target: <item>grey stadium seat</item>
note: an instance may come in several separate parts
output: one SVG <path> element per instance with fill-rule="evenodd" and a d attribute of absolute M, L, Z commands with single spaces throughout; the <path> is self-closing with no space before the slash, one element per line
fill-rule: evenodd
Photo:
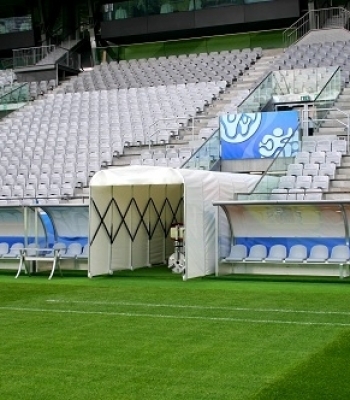
<path fill-rule="evenodd" d="M 312 177 L 310 176 L 298 176 L 296 180 L 295 188 L 300 189 L 307 189 L 311 187 L 312 179 Z"/>
<path fill-rule="evenodd" d="M 293 163 L 294 164 L 289 164 L 287 170 L 287 175 L 299 176 L 303 174 L 303 164 L 299 164 Z"/>
<path fill-rule="evenodd" d="M 325 163 L 326 157 L 326 152 L 316 151 L 310 154 L 310 163 L 316 163 L 320 164 Z"/>
<path fill-rule="evenodd" d="M 300 263 L 304 262 L 307 258 L 307 247 L 301 244 L 296 244 L 291 247 L 289 253 L 288 257 L 286 257 L 285 262 L 288 263 Z"/>
<path fill-rule="evenodd" d="M 317 176 L 319 172 L 319 164 L 311 164 L 307 163 L 309 164 L 304 164 L 303 173 L 304 176 Z"/>
<path fill-rule="evenodd" d="M 328 152 L 331 151 L 332 147 L 332 142 L 329 140 L 328 140 L 324 139 L 326 140 L 321 140 L 317 141 L 316 146 L 316 152 L 320 152 L 320 151 L 324 152 Z"/>
<path fill-rule="evenodd" d="M 323 196 L 323 194 L 322 189 L 318 188 L 305 189 L 304 200 L 321 200 Z"/>
<path fill-rule="evenodd" d="M 311 187 L 312 188 L 314 189 L 317 188 L 321 189 L 323 191 L 328 191 L 329 187 L 329 176 L 323 175 L 325 176 L 315 176 L 313 179 Z"/>
<path fill-rule="evenodd" d="M 348 245 L 337 245 L 332 248 L 330 259 L 329 257 L 328 262 L 341 264 L 349 262 L 350 256 L 350 250 Z"/>
<path fill-rule="evenodd" d="M 8 253 L 3 255 L 4 258 L 18 258 L 20 257 L 20 253 L 23 248 L 24 248 L 24 244 L 19 242 L 17 242 L 12 245 L 9 252 Z"/>
<path fill-rule="evenodd" d="M 309 164 L 310 158 L 310 153 L 306 151 L 300 151 L 302 152 L 298 152 L 295 158 L 295 163 L 298 164 Z"/>
<path fill-rule="evenodd" d="M 335 177 L 336 169 L 336 165 L 333 163 L 322 163 L 324 164 L 320 164 L 319 175 L 320 176 L 327 176 L 331 179 L 334 179 Z"/>
<path fill-rule="evenodd" d="M 285 246 L 281 244 L 276 244 L 271 247 L 268 255 L 265 260 L 267 262 L 281 262 L 285 259 L 287 254 L 287 250 Z"/>
<path fill-rule="evenodd" d="M 60 257 L 65 258 L 75 258 L 81 254 L 82 252 L 82 246 L 80 243 L 76 242 L 72 243 L 70 243 L 66 249 L 66 250 L 64 253 L 60 254 Z"/>
<path fill-rule="evenodd" d="M 324 262 L 328 259 L 329 253 L 327 246 L 320 244 L 319 245 L 315 245 L 311 248 L 309 256 L 307 259 L 308 262 Z"/>
<path fill-rule="evenodd" d="M 288 191 L 287 200 L 303 200 L 304 198 L 305 190 L 301 188 L 293 188 Z"/>
<path fill-rule="evenodd" d="M 278 188 L 281 189 L 290 189 L 295 187 L 296 177 L 291 175 L 286 175 L 288 176 L 282 176 L 279 181 Z"/>
<path fill-rule="evenodd" d="M 9 246 L 7 242 L 3 242 L 1 243 L 0 244 L 0 257 L 2 257 L 9 252 Z"/>
<path fill-rule="evenodd" d="M 230 256 L 226 257 L 226 261 L 243 261 L 247 256 L 247 248 L 245 245 L 241 244 L 236 244 L 231 246 Z"/>
<path fill-rule="evenodd" d="M 270 200 L 286 200 L 287 196 L 288 190 L 284 188 L 274 188 L 276 189 L 272 189 L 270 196 Z"/>
<path fill-rule="evenodd" d="M 336 166 L 340 166 L 341 165 L 342 157 L 342 153 L 340 152 L 335 152 L 331 151 L 333 152 L 327 152 L 326 155 L 326 163 L 330 164 L 332 163 L 336 165 Z"/>
<path fill-rule="evenodd" d="M 249 262 L 249 261 L 254 262 L 260 262 L 264 260 L 266 258 L 267 254 L 267 250 L 266 246 L 260 244 L 256 244 L 251 247 L 249 251 L 249 255 L 247 256 L 245 260 Z"/>
<path fill-rule="evenodd" d="M 333 140 L 332 143 L 332 151 L 339 152 L 343 154 L 344 156 L 347 152 L 347 145 L 348 145 L 346 140 L 341 140 L 337 139 L 339 140 Z"/>
<path fill-rule="evenodd" d="M 302 142 L 302 151 L 308 152 L 311 153 L 316 151 L 316 141 L 312 140 L 306 140 Z"/>

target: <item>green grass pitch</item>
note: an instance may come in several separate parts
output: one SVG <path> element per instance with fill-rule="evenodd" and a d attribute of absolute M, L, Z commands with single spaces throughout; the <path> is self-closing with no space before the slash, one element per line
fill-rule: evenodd
<path fill-rule="evenodd" d="M 55 277 L 49 282 L 46 275 L 14 279 L 13 274 L 0 273 L 0 400 L 133 400 L 137 399 L 182 400 L 295 400 L 344 400 L 350 398 L 350 286 L 347 280 L 298 280 L 237 277 L 215 279 L 211 277 L 184 282 L 165 268 L 156 268 L 116 274 L 112 277 L 90 278 L 78 276 Z"/>

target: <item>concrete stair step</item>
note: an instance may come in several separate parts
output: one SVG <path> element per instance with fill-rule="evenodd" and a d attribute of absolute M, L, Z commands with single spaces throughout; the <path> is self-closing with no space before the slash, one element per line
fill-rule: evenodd
<path fill-rule="evenodd" d="M 257 75 L 261 75 L 261 74 L 265 67 L 263 68 L 258 68 L 247 71 L 248 72 L 241 77 L 244 77 L 254 76 L 256 77 Z"/>
<path fill-rule="evenodd" d="M 341 93 L 339 96 L 337 101 L 350 101 L 350 93 Z"/>
<path fill-rule="evenodd" d="M 329 118 L 324 121 L 321 126 L 324 127 L 337 127 L 345 129 L 345 128 L 348 124 L 348 118 L 338 117 L 340 118 Z"/>
<path fill-rule="evenodd" d="M 256 81 L 261 75 L 260 73 L 256 73 L 256 74 L 245 75 L 241 77 L 237 80 L 237 82 L 248 81 Z"/>
<path fill-rule="evenodd" d="M 240 89 L 250 89 L 252 87 L 252 83 L 250 82 L 239 82 L 238 84 L 237 82 L 237 87 Z"/>
<path fill-rule="evenodd" d="M 342 192 L 329 192 L 324 194 L 326 195 L 324 196 L 325 200 L 350 200 L 350 193 Z"/>
<path fill-rule="evenodd" d="M 346 120 L 347 118 L 347 114 L 349 114 L 350 116 L 350 111 L 349 113 L 345 111 L 341 111 L 333 110 L 328 113 L 327 118 L 332 119 L 342 119 Z"/>
<path fill-rule="evenodd" d="M 348 160 L 345 161 L 343 155 L 342 161 L 342 165 L 336 167 L 336 174 L 339 175 L 346 176 L 347 178 L 345 179 L 350 179 L 350 161 Z"/>
<path fill-rule="evenodd" d="M 323 140 L 336 140 L 337 138 L 337 136 L 335 135 L 329 134 L 331 135 L 321 134 L 315 133 L 312 137 L 311 139 L 316 141 Z M 310 139 L 310 137 L 306 136 L 307 137 L 303 137 L 302 140 L 306 140 L 306 141 Z"/>
<path fill-rule="evenodd" d="M 350 180 L 350 171 L 349 174 L 345 174 L 339 173 L 339 174 L 337 173 L 335 177 L 335 180 L 338 181 Z"/>
<path fill-rule="evenodd" d="M 350 193 L 350 179 L 344 180 L 345 179 L 341 180 L 333 179 L 331 183 L 331 187 L 330 189 L 340 188 L 344 189 L 348 189 Z"/>
<path fill-rule="evenodd" d="M 254 69 L 253 67 L 252 71 L 263 72 L 270 68 L 271 64 L 272 63 L 263 63 L 265 64 L 261 64 L 254 66 Z"/>
<path fill-rule="evenodd" d="M 349 110 L 350 110 L 350 102 L 346 101 L 339 100 L 335 103 L 335 107 L 338 108 L 343 111 L 346 112 Z"/>
<path fill-rule="evenodd" d="M 318 134 L 322 134 L 335 135 L 345 135 L 346 133 L 344 128 L 334 127 L 323 127 L 321 126 L 318 131 Z"/>
<path fill-rule="evenodd" d="M 350 169 L 350 161 L 348 161 L 342 160 L 342 166 L 340 167 L 338 167 L 340 171 L 348 171 L 346 170 Z"/>

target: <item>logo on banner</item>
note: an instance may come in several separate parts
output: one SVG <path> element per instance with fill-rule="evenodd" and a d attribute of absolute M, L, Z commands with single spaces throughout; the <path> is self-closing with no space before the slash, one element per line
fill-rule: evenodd
<path fill-rule="evenodd" d="M 285 111 L 281 112 L 251 113 L 245 113 L 220 116 L 220 130 L 222 159 L 250 159 L 273 158 L 282 150 L 279 156 L 289 157 L 294 156 L 298 150 L 299 145 L 298 124 L 298 113 L 295 111 Z"/>

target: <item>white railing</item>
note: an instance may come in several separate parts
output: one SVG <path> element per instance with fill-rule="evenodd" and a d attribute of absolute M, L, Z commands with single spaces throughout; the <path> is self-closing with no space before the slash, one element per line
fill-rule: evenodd
<path fill-rule="evenodd" d="M 219 116 L 198 116 L 200 115 L 192 117 L 186 116 L 179 117 L 163 118 L 159 119 L 149 126 L 148 133 L 146 137 L 146 143 L 148 143 L 150 149 L 152 145 L 157 143 L 158 136 L 161 131 L 167 131 L 172 132 L 172 136 L 178 137 L 180 129 L 191 129 L 191 140 L 193 141 L 202 139 L 195 133 L 196 127 L 196 121 L 209 120 L 217 118 L 219 127 Z M 170 127 L 160 128 L 156 125 L 163 122 L 166 124 L 175 123 L 177 124 L 177 127 Z M 180 125 L 184 121 L 186 122 L 190 121 L 190 125 L 183 125 L 181 128 Z"/>
<path fill-rule="evenodd" d="M 333 7 L 329 8 L 325 8 L 314 10 L 310 10 L 283 32 L 283 37 L 284 47 L 288 47 L 299 40 L 306 35 L 309 31 L 314 30 L 334 28 L 344 28 L 349 29 L 350 13 L 348 10 L 342 7 Z"/>
<path fill-rule="evenodd" d="M 27 48 L 13 49 L 13 65 L 14 69 L 18 68 L 31 66 L 35 65 L 55 51 L 56 46 L 52 45 L 47 45 L 49 46 L 44 46 Z"/>
<path fill-rule="evenodd" d="M 336 107 L 331 107 L 329 108 L 322 108 L 322 111 L 326 112 L 327 116 L 323 118 L 311 117 L 310 114 L 310 110 L 304 109 L 301 113 L 301 125 L 303 128 L 304 132 L 308 130 L 310 121 L 310 118 L 314 125 L 321 127 L 322 123 L 326 121 L 334 121 L 337 126 L 344 130 L 344 135 L 346 136 L 347 144 L 347 152 L 350 153 L 350 145 L 349 141 L 350 137 L 350 113 L 342 110 Z M 333 111 L 339 113 L 342 115 L 342 119 L 336 118 L 330 118 L 329 113 Z"/>

